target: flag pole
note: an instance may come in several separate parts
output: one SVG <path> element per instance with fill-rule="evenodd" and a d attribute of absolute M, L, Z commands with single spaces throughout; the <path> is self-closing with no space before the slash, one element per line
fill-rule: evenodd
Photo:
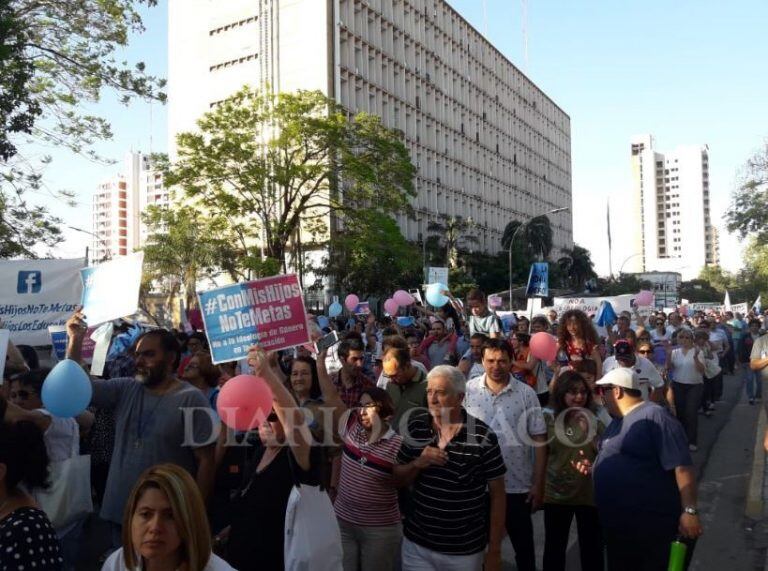
<path fill-rule="evenodd" d="M 611 235 L 610 212 L 610 204 L 608 198 L 607 203 L 607 230 L 608 246 L 609 268 L 609 279 L 613 281 L 612 262 L 612 244 Z"/>

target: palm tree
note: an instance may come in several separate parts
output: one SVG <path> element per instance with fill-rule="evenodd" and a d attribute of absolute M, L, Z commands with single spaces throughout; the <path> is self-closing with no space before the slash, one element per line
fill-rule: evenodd
<path fill-rule="evenodd" d="M 571 286 L 577 288 L 583 287 L 586 282 L 591 279 L 597 277 L 589 250 L 578 245 L 574 244 L 573 248 L 565 252 L 565 256 L 558 259 L 557 263 L 564 274 L 570 277 Z"/>
<path fill-rule="evenodd" d="M 472 234 L 464 234 L 474 226 L 471 220 L 466 220 L 459 216 L 453 216 L 449 217 L 444 215 L 441 222 L 430 221 L 427 228 L 429 234 L 437 235 L 442 241 L 446 252 L 446 262 L 449 268 L 454 269 L 458 267 L 458 257 L 459 249 L 465 242 L 478 243 L 479 241 L 477 237 Z"/>
<path fill-rule="evenodd" d="M 508 251 L 514 240 L 520 243 L 525 251 L 542 260 L 548 257 L 553 247 L 553 232 L 549 218 L 545 215 L 540 215 L 531 219 L 526 223 L 515 220 L 511 221 L 506 225 L 501 242 L 503 248 Z"/>

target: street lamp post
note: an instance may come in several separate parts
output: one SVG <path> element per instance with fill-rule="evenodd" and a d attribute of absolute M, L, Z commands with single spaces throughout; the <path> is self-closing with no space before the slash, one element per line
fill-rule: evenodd
<path fill-rule="evenodd" d="M 548 211 L 540 215 L 529 217 L 527 221 L 520 224 L 511 237 L 508 248 L 509 248 L 509 310 L 512 311 L 512 291 L 513 287 L 512 272 L 512 250 L 514 241 L 521 229 L 529 224 L 531 220 L 539 216 L 555 214 L 569 210 L 569 207 L 560 207 Z"/>
<path fill-rule="evenodd" d="M 84 229 L 72 226 L 67 226 L 72 230 L 85 234 L 89 235 L 95 238 L 101 245 L 105 247 L 105 258 L 98 261 L 103 261 L 110 258 L 109 252 L 108 243 L 95 233 Z M 89 246 L 86 246 L 85 255 L 85 266 L 87 267 L 89 264 Z"/>
<path fill-rule="evenodd" d="M 623 272 L 623 268 L 629 260 L 635 257 L 644 255 L 640 252 L 631 255 L 626 258 L 622 263 L 620 267 L 619 273 L 619 277 L 621 276 Z"/>

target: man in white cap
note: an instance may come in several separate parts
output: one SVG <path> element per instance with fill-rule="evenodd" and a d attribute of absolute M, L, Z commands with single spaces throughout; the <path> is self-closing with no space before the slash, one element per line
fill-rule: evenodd
<path fill-rule="evenodd" d="M 607 549 L 609 571 L 628 571 L 666 568 L 671 543 L 679 535 L 692 541 L 703 533 L 696 505 L 696 482 L 687 440 L 682 425 L 663 408 L 653 402 L 644 402 L 637 374 L 632 369 L 623 367 L 612 370 L 596 383 L 614 420 L 603 433 L 598 454 L 593 467 L 586 460 L 575 465 L 584 472 L 592 468 L 595 497 Z"/>

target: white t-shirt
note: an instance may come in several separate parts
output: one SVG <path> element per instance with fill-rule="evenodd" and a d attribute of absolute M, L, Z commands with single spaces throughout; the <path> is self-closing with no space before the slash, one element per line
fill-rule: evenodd
<path fill-rule="evenodd" d="M 712 345 L 714 351 L 720 356 L 725 352 L 725 350 L 728 346 L 728 337 L 721 329 L 716 328 L 711 330 L 709 336 L 709 340 Z"/>
<path fill-rule="evenodd" d="M 635 364 L 631 367 L 637 374 L 639 381 L 643 400 L 648 402 L 651 389 L 663 388 L 664 384 L 663 379 L 653 363 L 644 357 L 640 356 L 636 356 Z M 606 359 L 603 364 L 603 374 L 617 368 L 622 367 L 612 355 Z"/>
<path fill-rule="evenodd" d="M 50 462 L 60 462 L 68 459 L 73 456 L 73 450 L 75 455 L 79 453 L 79 428 L 75 419 L 71 418 L 61 418 L 53 416 L 50 412 L 45 409 L 36 409 L 36 411 L 50 417 L 51 423 L 44 434 L 44 441 Z"/>
<path fill-rule="evenodd" d="M 696 349 L 692 348 L 684 355 L 682 348 L 676 348 L 671 352 L 670 360 L 673 370 L 673 377 L 674 381 L 683 384 L 699 384 L 703 383 L 703 375 L 696 368 L 694 358 Z M 700 352 L 699 357 L 700 363 L 704 364 L 703 358 Z"/>
<path fill-rule="evenodd" d="M 657 329 L 653 328 L 655 329 L 650 330 L 650 334 L 651 340 L 655 343 L 660 343 L 666 340 L 670 340 L 672 334 L 667 329 L 663 334 L 659 333 Z"/>
<path fill-rule="evenodd" d="M 385 390 L 391 378 L 382 371 L 377 381 L 377 387 Z M 427 367 L 417 360 L 411 359 L 411 364 L 415 367 L 422 370 L 426 375 L 428 372 Z"/>
<path fill-rule="evenodd" d="M 130 570 L 126 567 L 123 555 L 123 549 L 120 548 L 109 556 L 103 565 L 100 571 L 141 571 L 142 565 Z M 215 554 L 211 554 L 208 564 L 205 566 L 204 571 L 236 571 L 229 564 Z"/>

